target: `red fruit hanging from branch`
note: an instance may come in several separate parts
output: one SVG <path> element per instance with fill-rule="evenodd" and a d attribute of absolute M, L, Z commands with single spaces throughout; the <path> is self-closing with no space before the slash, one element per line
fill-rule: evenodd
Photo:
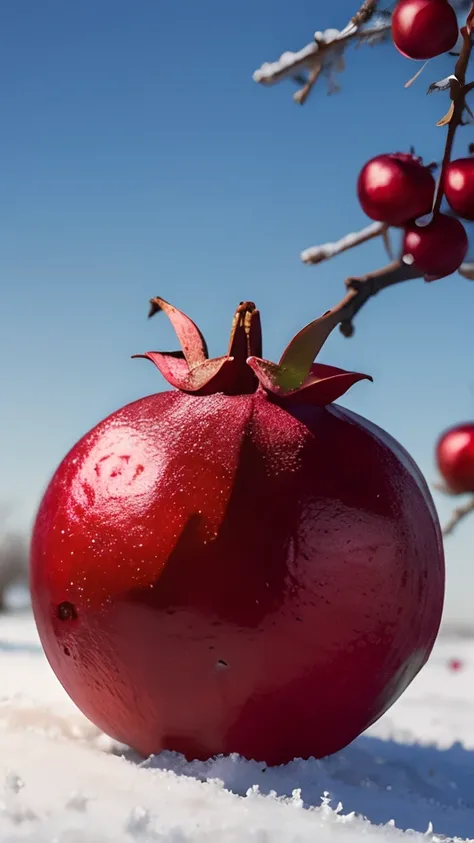
<path fill-rule="evenodd" d="M 422 165 L 422 160 L 409 153 L 390 153 L 376 156 L 365 164 L 359 176 L 357 185 L 359 201 L 363 210 L 371 219 L 395 226 L 400 226 L 429 212 L 432 208 L 436 183 L 429 168 Z"/>
<path fill-rule="evenodd" d="M 474 221 L 474 158 L 469 157 L 450 162 L 446 169 L 444 185 L 445 195 L 449 204 L 455 213 L 467 220 Z"/>
<path fill-rule="evenodd" d="M 447 490 L 454 494 L 474 493 L 474 423 L 471 422 L 455 426 L 444 432 L 437 443 L 436 454 L 439 470 L 446 484 Z"/>
<path fill-rule="evenodd" d="M 460 221 L 455 218 L 439 213 L 433 219 L 427 226 L 421 226 L 413 223 L 405 228 L 405 233 L 403 249 L 405 256 L 410 256 L 418 268 L 425 274 L 426 280 L 435 280 L 449 275 L 457 271 L 465 259 L 468 249 L 468 238 L 464 227 Z"/>
<path fill-rule="evenodd" d="M 394 43 L 398 50 L 406 57 L 417 60 L 427 60 L 453 49 L 459 37 L 459 28 L 455 11 L 447 0 L 399 0 L 392 17 L 392 34 Z"/>
<path fill-rule="evenodd" d="M 192 321 L 161 299 L 154 299 L 152 310 L 168 314 L 181 342 L 182 352 L 147 354 L 176 390 L 146 397 L 119 410 L 84 436 L 63 460 L 46 491 L 36 521 L 32 543 L 31 583 L 33 606 L 41 640 L 54 671 L 79 708 L 102 729 L 145 755 L 167 748 L 197 759 L 234 751 L 275 764 L 301 756 L 325 756 L 348 744 L 396 700 L 426 661 L 437 634 L 443 602 L 444 564 L 439 524 L 426 483 L 408 454 L 386 432 L 331 402 L 365 376 L 312 362 L 340 317 L 332 310 L 299 332 L 276 365 L 262 358 L 259 314 L 252 303 L 241 304 L 235 316 L 228 355 L 209 361 L 204 339 Z"/>

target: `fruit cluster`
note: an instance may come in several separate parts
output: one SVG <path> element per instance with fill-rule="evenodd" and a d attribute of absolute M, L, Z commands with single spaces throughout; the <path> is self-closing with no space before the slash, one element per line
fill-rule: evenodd
<path fill-rule="evenodd" d="M 468 246 L 468 239 L 464 226 L 456 217 L 437 212 L 427 226 L 417 224 L 417 219 L 429 213 L 433 208 L 436 185 L 430 168 L 424 165 L 420 159 L 409 153 L 393 153 L 376 156 L 363 167 L 358 180 L 358 194 L 360 203 L 364 211 L 370 218 L 404 229 L 403 255 L 410 255 L 414 262 L 429 280 L 450 275 L 458 269 L 466 257 Z M 466 219 L 474 220 L 474 159 L 468 158 L 452 162 L 445 173 L 445 195 L 453 211 Z"/>
<path fill-rule="evenodd" d="M 441 190 L 455 215 L 440 213 L 435 199 L 436 185 L 431 169 L 412 154 L 402 153 L 377 155 L 365 164 L 358 178 L 358 193 L 360 204 L 367 215 L 374 220 L 404 229 L 403 252 L 406 260 L 410 258 L 429 280 L 445 277 L 458 270 L 467 255 L 468 239 L 464 225 L 457 217 L 474 221 L 474 158 L 465 158 L 454 161 L 443 167 Z M 455 11 L 447 0 L 399 0 L 392 17 L 392 33 L 395 46 L 406 57 L 416 60 L 426 60 L 453 49 L 459 39 L 459 28 Z M 427 225 L 420 218 L 434 212 Z"/>

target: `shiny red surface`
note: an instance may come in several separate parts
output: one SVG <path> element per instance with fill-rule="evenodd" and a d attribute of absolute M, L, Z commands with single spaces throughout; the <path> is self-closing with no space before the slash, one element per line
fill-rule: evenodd
<path fill-rule="evenodd" d="M 153 395 L 121 409 L 87 434 L 68 454 L 49 485 L 38 513 L 32 544 L 31 583 L 34 613 L 43 645 L 54 671 L 76 704 L 102 730 L 146 755 L 170 748 L 195 759 L 232 751 L 276 765 L 297 757 L 324 756 L 344 747 L 389 707 L 412 680 L 427 659 L 438 631 L 444 595 L 444 561 L 439 525 L 428 488 L 412 460 L 394 440 L 367 421 L 333 405 L 325 409 L 296 404 L 283 409 L 261 390 L 251 395 L 195 397 L 173 392 Z"/>
<path fill-rule="evenodd" d="M 430 170 L 422 165 L 419 160 L 410 154 L 400 153 L 377 155 L 363 167 L 358 180 L 358 196 L 362 209 L 372 219 L 395 226 L 399 226 L 430 211 L 433 203 L 435 187 L 435 181 Z"/>
<path fill-rule="evenodd" d="M 452 209 L 460 216 L 468 220 L 474 221 L 474 157 L 454 160 L 448 165 L 445 178 L 445 196 Z"/>
<path fill-rule="evenodd" d="M 459 36 L 459 28 L 455 11 L 447 0 L 399 0 L 392 17 L 392 33 L 394 44 L 403 55 L 409 58 L 419 60 L 427 60 L 453 49 Z"/>
<path fill-rule="evenodd" d="M 471 422 L 456 426 L 445 432 L 439 439 L 436 452 L 439 469 L 449 489 L 456 494 L 469 493 L 474 493 L 474 423 Z"/>
<path fill-rule="evenodd" d="M 428 226 L 421 227 L 414 224 L 406 227 L 404 241 L 404 254 L 412 256 L 417 267 L 428 276 L 442 278 L 457 271 L 465 259 L 468 249 L 468 238 L 464 227 L 458 219 L 439 213 Z"/>

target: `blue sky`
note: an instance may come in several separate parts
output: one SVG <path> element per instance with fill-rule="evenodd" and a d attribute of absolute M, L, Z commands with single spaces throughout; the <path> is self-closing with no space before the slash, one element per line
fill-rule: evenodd
<path fill-rule="evenodd" d="M 290 83 L 265 89 L 252 82 L 252 72 L 264 61 L 308 43 L 315 29 L 344 25 L 355 9 L 353 0 L 295 2 L 243 0 L 231 4 L 216 0 L 97 0 L 71 4 L 58 0 L 18 0 L 4 5 L 0 35 L 0 91 L 2 119 L 0 138 L 0 270 L 1 274 L 0 351 L 2 397 L 0 419 L 0 500 L 12 504 L 15 522 L 28 526 L 48 479 L 69 447 L 100 419 L 123 404 L 165 387 L 158 373 L 148 362 L 129 359 L 132 353 L 169 346 L 173 335 L 163 320 L 146 321 L 148 298 L 160 294 L 188 312 L 206 333 L 212 353 L 224 353 L 234 308 L 241 299 L 254 299 L 262 311 L 266 356 L 276 359 L 293 332 L 342 298 L 344 277 L 379 267 L 386 259 L 377 241 L 314 269 L 301 265 L 298 255 L 303 248 L 338 237 L 367 223 L 354 192 L 359 169 L 372 154 L 415 147 L 428 161 L 441 159 L 445 132 L 434 125 L 448 107 L 443 94 L 425 98 L 426 85 L 451 71 L 453 61 L 444 57 L 431 64 L 417 85 L 406 91 L 403 84 L 416 68 L 389 46 L 351 51 L 341 94 L 330 98 L 321 86 L 302 109 L 293 103 Z M 472 322 L 474 286 L 455 276 L 429 285 L 418 280 L 386 292 L 368 304 L 357 320 L 357 335 L 349 342 L 335 332 L 323 351 L 321 361 L 373 374 L 375 384 L 358 384 L 341 402 L 384 427 L 409 449 L 431 482 L 436 479 L 432 445 L 443 427 L 474 417 Z M 474 520 L 469 521 L 447 543 L 448 579 L 447 615 L 472 619 Z M 466 130 L 459 135 L 457 152 L 464 155 L 472 135 Z M 453 505 L 436 494 L 442 520 Z"/>

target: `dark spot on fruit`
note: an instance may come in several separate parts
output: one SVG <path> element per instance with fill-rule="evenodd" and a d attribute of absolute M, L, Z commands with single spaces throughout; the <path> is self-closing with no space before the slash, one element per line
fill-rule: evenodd
<path fill-rule="evenodd" d="M 70 652 L 69 648 L 65 646 L 64 648 L 63 646 L 63 651 L 66 656 L 70 656 Z"/>
<path fill-rule="evenodd" d="M 77 611 L 74 605 L 68 601 L 64 601 L 58 605 L 56 613 L 58 619 L 62 621 L 68 621 L 77 619 Z"/>
<path fill-rule="evenodd" d="M 216 663 L 216 668 L 219 669 L 229 668 L 229 664 L 226 660 L 222 659 L 218 659 Z"/>

